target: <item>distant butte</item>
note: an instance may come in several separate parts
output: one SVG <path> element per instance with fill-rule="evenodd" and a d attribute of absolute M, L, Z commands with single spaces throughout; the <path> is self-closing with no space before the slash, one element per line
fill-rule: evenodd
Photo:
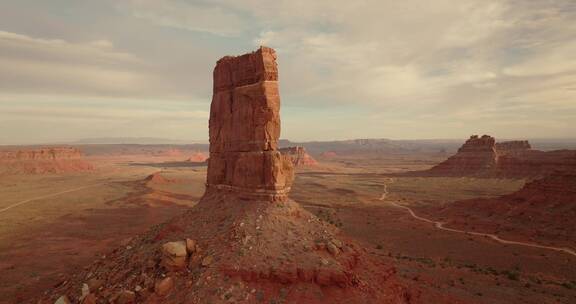
<path fill-rule="evenodd" d="M 76 172 L 84 172 L 91 171 L 95 168 L 84 159 L 84 155 L 79 149 L 71 147 L 46 147 L 42 148 L 27 149 L 11 150 L 0 150 L 0 174 L 52 174 Z"/>
<path fill-rule="evenodd" d="M 541 151 L 532 149 L 528 141 L 518 141 L 496 142 L 495 138 L 488 135 L 479 136 L 473 135 L 461 146 L 455 155 L 426 171 L 410 173 L 415 175 L 438 176 L 465 176 L 488 177 L 532 178 L 545 176 L 555 171 L 568 172 L 576 172 L 576 150 Z"/>

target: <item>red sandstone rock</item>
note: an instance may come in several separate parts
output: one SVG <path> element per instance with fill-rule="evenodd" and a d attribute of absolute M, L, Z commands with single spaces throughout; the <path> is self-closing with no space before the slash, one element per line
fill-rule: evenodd
<path fill-rule="evenodd" d="M 530 177 L 542 177 L 555 171 L 576 172 L 576 150 L 542 151 L 532 150 L 528 141 L 513 141 L 497 143 L 494 138 L 487 135 L 480 137 L 474 135 L 459 149 L 457 153 L 424 173 L 425 175 L 442 176 L 468 176 L 491 177 L 513 177 L 517 178 Z"/>
<path fill-rule="evenodd" d="M 283 197 L 290 188 L 293 178 L 293 169 L 290 159 L 280 153 L 277 149 L 280 132 L 280 119 L 279 115 L 280 101 L 278 89 L 276 55 L 273 49 L 262 47 L 256 52 L 236 57 L 225 57 L 219 60 L 214 71 L 214 92 L 211 107 L 209 126 L 210 144 L 210 155 L 208 167 L 207 187 L 258 195 Z"/>
<path fill-rule="evenodd" d="M 294 147 L 282 148 L 281 147 L 280 152 L 290 157 L 295 168 L 296 167 L 301 167 L 314 166 L 318 164 L 316 160 L 309 155 L 304 147 L 298 146 Z"/>
<path fill-rule="evenodd" d="M 499 156 L 510 155 L 516 155 L 524 153 L 524 152 L 532 149 L 531 146 L 527 140 L 522 140 L 524 141 L 512 141 L 500 142 L 495 144 L 495 149 Z"/>
<path fill-rule="evenodd" d="M 262 48 L 256 52 L 238 57 L 226 57 L 218 62 L 214 76 L 215 97 L 211 108 L 210 127 L 211 150 L 208 171 L 208 187 L 200 202 L 187 212 L 171 221 L 154 227 L 145 234 L 132 239 L 130 246 L 122 247 L 109 254 L 105 260 L 94 264 L 68 283 L 52 290 L 46 295 L 49 299 L 76 290 L 88 273 L 93 277 L 104 280 L 106 288 L 113 290 L 123 288 L 134 290 L 136 286 L 149 286 L 147 277 L 155 281 L 155 293 L 139 300 L 145 303 L 267 303 L 282 298 L 282 302 L 307 304 L 318 303 L 342 304 L 346 303 L 389 304 L 428 303 L 423 299 L 419 300 L 418 292 L 412 293 L 395 278 L 395 269 L 350 240 L 336 227 L 320 220 L 297 203 L 286 197 L 293 177 L 291 160 L 276 149 L 279 133 L 278 98 L 267 93 L 270 87 L 277 87 L 277 79 L 274 50 Z M 166 241 L 178 241 L 178 256 L 189 252 L 184 241 L 188 238 L 195 239 L 194 253 L 188 257 L 187 270 L 167 275 L 162 265 L 161 248 Z M 322 249 L 314 249 L 316 244 L 330 244 Z M 227 93 L 230 99 L 220 99 L 219 93 Z M 437 303 L 453 303 L 443 299 Z"/>
<path fill-rule="evenodd" d="M 76 172 L 84 172 L 91 171 L 95 168 L 91 164 L 83 159 L 83 154 L 79 149 L 71 147 L 52 147 L 48 148 L 29 149 L 19 150 L 6 150 L 0 151 L 0 174 L 42 174 Z"/>
<path fill-rule="evenodd" d="M 495 168 L 497 161 L 497 155 L 495 147 L 495 139 L 487 135 L 480 136 L 472 135 L 457 152 L 456 154 L 438 165 L 430 169 L 430 173 L 436 174 L 455 175 L 476 175 L 484 173 Z"/>

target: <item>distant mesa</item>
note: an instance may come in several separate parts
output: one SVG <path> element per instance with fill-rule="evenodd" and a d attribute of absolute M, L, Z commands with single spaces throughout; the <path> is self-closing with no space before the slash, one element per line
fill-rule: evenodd
<path fill-rule="evenodd" d="M 531 178 L 544 176 L 556 171 L 576 172 L 576 150 L 541 151 L 532 149 L 528 141 L 516 141 L 496 142 L 495 138 L 488 135 L 479 136 L 473 135 L 459 148 L 456 154 L 450 157 L 445 161 L 424 172 L 414 172 L 430 176 L 468 176 L 491 177 Z"/>
<path fill-rule="evenodd" d="M 323 152 L 319 155 L 323 158 L 327 158 L 328 159 L 337 157 L 339 155 L 336 152 L 332 151 L 325 151 L 327 152 Z"/>
<path fill-rule="evenodd" d="M 190 157 L 186 160 L 187 162 L 198 163 L 206 163 L 208 159 L 208 155 L 206 153 L 197 151 L 190 155 Z"/>
<path fill-rule="evenodd" d="M 47 292 L 46 299 L 52 302 L 63 295 L 77 300 L 87 277 L 99 282 L 98 288 L 89 288 L 89 292 L 101 302 L 114 302 L 128 294 L 139 303 L 324 303 L 388 303 L 400 304 L 415 303 L 420 296 L 419 292 L 412 293 L 396 278 L 396 269 L 346 237 L 338 228 L 319 219 L 288 197 L 294 176 L 292 160 L 277 149 L 280 132 L 280 98 L 278 89 L 276 55 L 273 49 L 262 47 L 257 51 L 237 57 L 228 56 L 219 60 L 214 70 L 214 87 L 209 120 L 210 154 L 208 166 L 206 192 L 197 205 L 181 216 L 151 229 L 146 233 L 134 238 L 129 244 L 113 251 L 62 284 Z"/>
<path fill-rule="evenodd" d="M 315 166 L 319 164 L 313 157 L 309 155 L 304 147 L 300 146 L 293 146 L 295 147 L 290 147 L 278 149 L 281 153 L 290 157 L 295 168 L 296 167 L 306 167 Z"/>
<path fill-rule="evenodd" d="M 71 147 L 45 147 L 40 148 L 13 150 L 4 150 L 0 151 L 0 173 L 5 174 L 55 174 L 77 172 L 85 172 L 94 170 L 94 166 L 84 159 L 84 155 L 79 149 Z"/>

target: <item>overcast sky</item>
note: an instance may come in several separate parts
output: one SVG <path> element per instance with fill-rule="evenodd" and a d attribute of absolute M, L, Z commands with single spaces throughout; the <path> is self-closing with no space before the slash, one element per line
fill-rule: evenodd
<path fill-rule="evenodd" d="M 354 0 L 223 0 L 201 1 L 171 0 L 0 0 L 0 144 L 37 143 L 97 137 L 156 137 L 206 141 L 213 68 L 217 59 L 226 55 L 239 55 L 266 44 L 278 52 L 283 123 L 282 138 L 300 141 L 357 138 L 419 139 L 424 138 L 463 138 L 476 133 L 486 133 L 502 138 L 575 137 L 576 125 L 576 0 Z"/>

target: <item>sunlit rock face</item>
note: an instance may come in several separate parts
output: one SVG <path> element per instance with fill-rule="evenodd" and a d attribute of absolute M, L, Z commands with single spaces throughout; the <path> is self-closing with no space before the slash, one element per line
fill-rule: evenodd
<path fill-rule="evenodd" d="M 294 167 L 303 167 L 316 166 L 318 163 L 313 157 L 309 155 L 304 147 L 300 146 L 296 146 L 292 147 L 288 147 L 279 149 L 283 154 L 290 157 Z"/>
<path fill-rule="evenodd" d="M 280 135 L 280 100 L 278 86 L 278 73 L 275 50 L 261 46 L 257 51 L 237 57 L 224 57 L 218 61 L 213 74 L 214 79 L 213 96 L 210 113 L 209 127 L 210 145 L 210 153 L 207 182 L 208 188 L 214 188 L 244 195 L 272 197 L 281 200 L 288 192 L 293 180 L 293 166 L 289 157 L 282 155 L 278 149 L 278 143 Z"/>

